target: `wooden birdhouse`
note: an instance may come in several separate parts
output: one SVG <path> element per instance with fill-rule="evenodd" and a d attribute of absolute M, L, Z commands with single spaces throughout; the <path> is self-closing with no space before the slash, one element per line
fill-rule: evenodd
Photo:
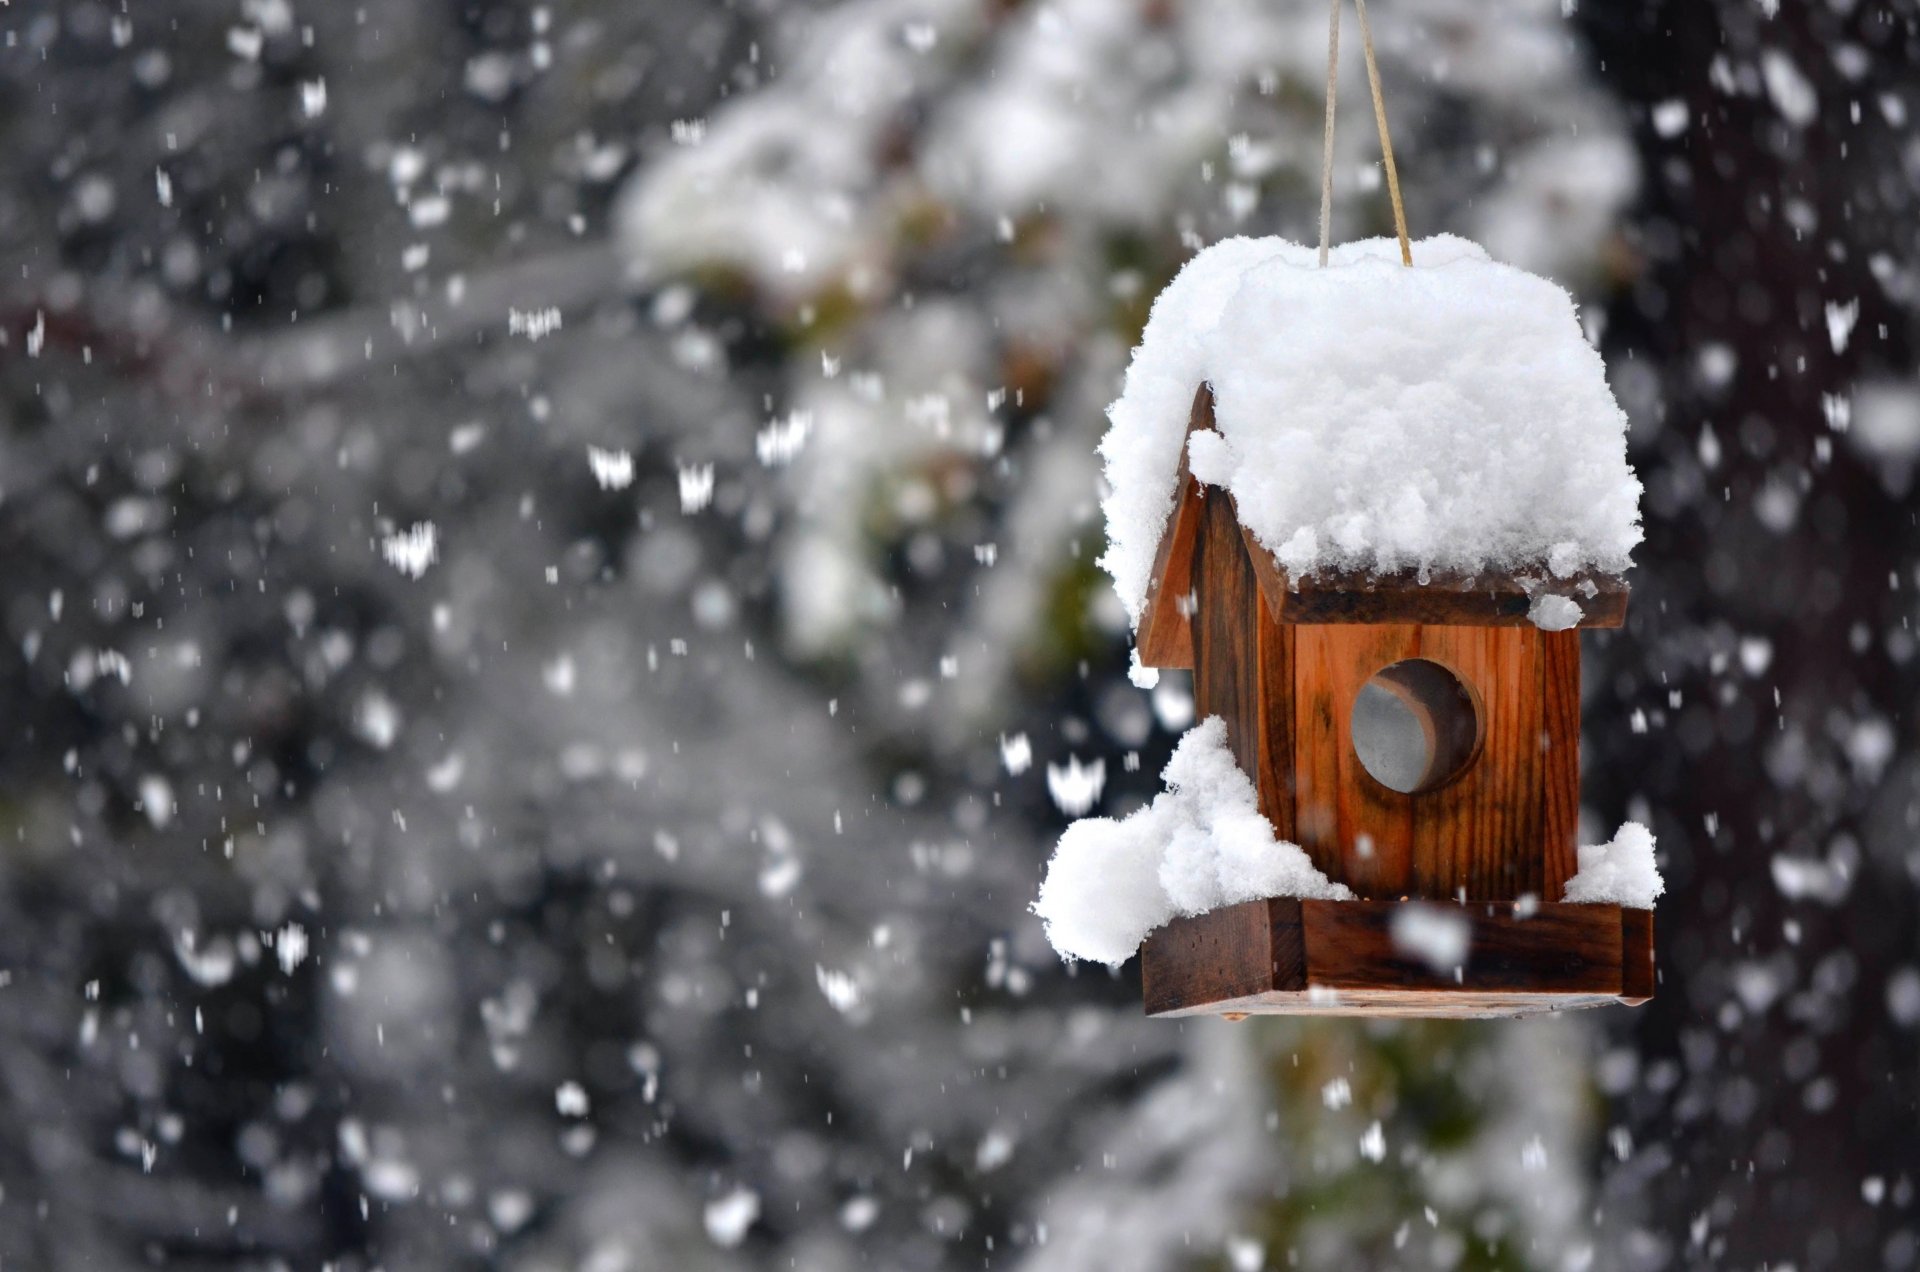
<path fill-rule="evenodd" d="M 1223 717 L 1230 746 L 1277 838 L 1298 844 L 1328 878 L 1351 889 L 1357 900 L 1264 898 L 1177 919 L 1149 934 L 1140 950 L 1146 1011 L 1152 1015 L 1268 1013 L 1499 1016 L 1612 1002 L 1641 1003 L 1653 994 L 1652 910 L 1560 900 L 1575 870 L 1579 794 L 1580 628 L 1620 626 L 1629 594 L 1620 579 L 1598 574 L 1554 579 L 1555 592 L 1578 597 L 1578 617 L 1562 631 L 1536 624 L 1539 579 L 1489 572 L 1467 577 L 1322 573 L 1293 579 L 1243 525 L 1233 492 L 1200 484 L 1182 460 L 1173 511 L 1160 538 L 1137 635 L 1141 660 L 1153 668 L 1192 668 L 1196 715 Z M 1402 929 L 1408 909 L 1453 922 L 1467 939 L 1458 965 L 1426 956 Z M 1213 395 L 1203 386 L 1194 398 L 1189 432 L 1213 429 Z M 1368 730 L 1387 730 L 1384 747 Z"/>
<path fill-rule="evenodd" d="M 1319 253 L 1278 238 L 1224 240 L 1196 254 L 1157 297 L 1100 449 L 1106 463 L 1107 569 L 1134 625 L 1139 684 L 1166 668 L 1191 668 L 1196 718 L 1164 769 L 1165 792 L 1122 819 L 1082 818 L 1062 833 L 1034 908 L 1060 954 L 1118 965 L 1138 949 L 1149 1015 L 1254 1013 L 1496 1016 L 1646 999 L 1654 992 L 1652 902 L 1662 889 L 1650 831 L 1630 822 L 1606 845 L 1578 847 L 1581 628 L 1621 625 L 1641 488 L 1626 459 L 1626 422 L 1568 293 L 1451 235 L 1410 242 L 1363 2 L 1357 8 L 1397 240 L 1330 243 L 1338 8 L 1331 23 Z"/>

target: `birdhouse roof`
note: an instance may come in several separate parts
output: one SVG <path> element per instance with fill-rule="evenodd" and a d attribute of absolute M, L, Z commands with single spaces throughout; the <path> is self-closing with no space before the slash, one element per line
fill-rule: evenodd
<path fill-rule="evenodd" d="M 1226 240 L 1194 256 L 1156 301 L 1100 448 L 1106 464 L 1108 549 L 1101 560 L 1136 626 L 1153 586 L 1157 551 L 1185 477 L 1230 493 L 1248 543 L 1288 580 L 1404 575 L 1416 580 L 1535 576 L 1547 581 L 1623 573 L 1640 536 L 1639 483 L 1625 459 L 1625 421 L 1567 292 L 1545 279 L 1493 261 L 1473 242 L 1443 235 L 1413 244 L 1414 268 L 1403 267 L 1393 240 L 1368 240 L 1336 248 L 1322 269 L 1313 250 L 1276 238 Z M 1189 410 L 1201 385 L 1211 389 L 1211 420 Z"/>

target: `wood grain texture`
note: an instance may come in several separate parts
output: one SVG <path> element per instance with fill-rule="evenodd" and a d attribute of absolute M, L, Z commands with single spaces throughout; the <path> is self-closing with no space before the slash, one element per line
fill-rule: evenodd
<path fill-rule="evenodd" d="M 1528 614 L 1532 597 L 1516 575 L 1489 573 L 1474 576 L 1432 570 L 1423 584 L 1411 570 L 1386 573 L 1324 572 L 1296 579 L 1263 551 L 1259 565 L 1264 599 L 1283 624 L 1346 624 L 1411 623 L 1506 626 L 1531 626 Z M 1552 581 L 1547 590 L 1573 599 L 1583 608 L 1579 628 L 1620 627 L 1624 622 L 1629 596 L 1628 584 L 1616 576 L 1584 573 Z M 1542 566 L 1534 577 L 1546 576 Z M 1594 595 L 1585 594 L 1590 583 Z"/>
<path fill-rule="evenodd" d="M 1419 628 L 1410 625 L 1294 627 L 1295 821 L 1297 840 L 1321 870 L 1364 897 L 1406 896 L 1413 881 L 1413 797 L 1387 788 L 1367 773 L 1352 744 L 1351 715 L 1360 688 L 1382 667 L 1418 655 Z"/>
<path fill-rule="evenodd" d="M 1391 919 L 1402 903 L 1388 902 L 1302 903 L 1308 986 L 1339 990 L 1434 988 L 1478 992 L 1565 993 L 1619 995 L 1622 989 L 1622 927 L 1617 906 L 1543 905 L 1530 917 L 1516 917 L 1511 903 L 1489 902 L 1447 907 L 1431 902 L 1424 903 L 1467 919 L 1471 930 L 1468 957 L 1458 974 L 1437 971 L 1415 954 L 1398 948 L 1391 935 Z"/>
<path fill-rule="evenodd" d="M 1269 820 L 1278 839 L 1297 842 L 1295 747 L 1294 674 L 1296 629 L 1282 625 L 1260 603 L 1253 604 L 1258 681 L 1259 727 L 1262 733 L 1258 769 L 1252 771 L 1259 797 L 1259 811 Z"/>
<path fill-rule="evenodd" d="M 1174 504 L 1158 544 L 1136 638 L 1142 664 L 1149 667 L 1179 669 L 1192 667 L 1194 658 L 1190 615 L 1184 611 L 1192 588 L 1190 569 L 1203 506 L 1203 488 L 1192 478 L 1183 441 L 1176 475 Z M 1212 393 L 1204 383 L 1197 390 L 1190 411 L 1188 434 L 1213 425 Z"/>
<path fill-rule="evenodd" d="M 1544 905 L 1527 918 L 1518 917 L 1509 903 L 1480 903 L 1456 908 L 1472 930 L 1468 958 L 1458 975 L 1439 972 L 1395 948 L 1390 931 L 1397 902 L 1335 902 L 1279 898 L 1245 903 L 1175 922 L 1153 933 L 1142 946 L 1143 987 L 1148 1015 L 1170 1016 L 1236 1013 L 1466 1017 L 1507 1016 L 1617 1002 L 1638 1003 L 1651 993 L 1651 913 L 1603 905 Z"/>
<path fill-rule="evenodd" d="M 1262 607 L 1275 621 L 1283 621 L 1286 586 L 1286 579 L 1273 557 L 1242 523 L 1242 539 L 1255 573 L 1263 603 Z M 1237 499 L 1235 506 L 1237 520 Z"/>
<path fill-rule="evenodd" d="M 1149 1015 L 1178 1013 L 1198 1004 L 1225 1002 L 1275 991 L 1296 992 L 1305 988 L 1299 902 L 1284 898 L 1232 906 L 1176 921 L 1154 933 L 1143 947 L 1142 980 L 1144 1005 Z"/>
<path fill-rule="evenodd" d="M 1542 703 L 1541 743 L 1545 762 L 1545 783 L 1541 849 L 1541 900 L 1557 901 L 1564 895 L 1566 883 L 1578 869 L 1577 857 L 1580 775 L 1581 652 L 1578 631 L 1540 633 L 1539 692 Z"/>
<path fill-rule="evenodd" d="M 1654 911 L 1627 907 L 1621 907 L 1623 935 L 1623 977 L 1622 1000 L 1635 1006 L 1653 998 L 1656 985 Z"/>
<path fill-rule="evenodd" d="M 1191 566 L 1197 607 L 1193 617 L 1194 655 L 1194 691 L 1197 720 L 1216 715 L 1226 721 L 1230 747 L 1242 771 L 1252 776 L 1262 772 L 1261 747 L 1264 733 L 1255 612 L 1259 604 L 1252 569 L 1243 549 L 1228 497 L 1209 491 L 1205 498 Z"/>
<path fill-rule="evenodd" d="M 1481 735 L 1479 755 L 1451 783 L 1412 795 L 1412 870 L 1406 893 L 1420 897 L 1510 901 L 1530 892 L 1540 901 L 1559 901 L 1559 893 L 1543 894 L 1542 857 L 1548 758 L 1541 745 L 1543 726 L 1539 631 L 1531 627 L 1425 626 L 1417 628 L 1416 655 L 1435 662 L 1462 679 L 1476 701 Z"/>

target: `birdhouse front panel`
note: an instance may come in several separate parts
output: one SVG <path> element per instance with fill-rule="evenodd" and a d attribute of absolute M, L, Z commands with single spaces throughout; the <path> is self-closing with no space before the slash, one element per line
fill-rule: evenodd
<path fill-rule="evenodd" d="M 1523 896 L 1557 897 L 1574 867 L 1578 784 L 1578 636 L 1529 629 L 1394 623 L 1377 625 L 1302 625 L 1294 628 L 1293 700 L 1271 706 L 1295 717 L 1294 822 L 1299 841 L 1328 872 L 1364 896 L 1513 900 Z M 1356 739 L 1356 705 L 1367 688 L 1391 695 L 1421 729 L 1428 766 L 1409 783 L 1389 783 L 1370 771 Z"/>

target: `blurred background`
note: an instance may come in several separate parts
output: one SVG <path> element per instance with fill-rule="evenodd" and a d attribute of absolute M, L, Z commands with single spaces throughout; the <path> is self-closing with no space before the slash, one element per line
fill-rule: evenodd
<path fill-rule="evenodd" d="M 1231 234 L 1315 234 L 1327 9 L 1301 0 L 169 1 L 13 0 L 0 27 L 0 1264 L 8 1268 L 656 1269 L 1908 1268 L 1920 1140 L 1920 757 L 1916 697 L 1920 12 L 1886 0 L 1375 0 L 1371 13 L 1414 233 L 1456 232 L 1572 288 L 1630 419 L 1647 525 L 1627 628 L 1586 637 L 1584 791 L 1590 843 L 1631 815 L 1657 830 L 1669 891 L 1658 907 L 1661 989 L 1650 1006 L 1507 1024 L 1143 1020 L 1136 972 L 1061 965 L 1026 907 L 1068 814 L 1139 805 L 1193 711 L 1184 676 L 1133 689 L 1124 618 L 1103 574 L 1095 442 L 1153 295 L 1195 249 Z M 1333 219 L 1340 239 L 1389 228 L 1350 12 Z"/>

